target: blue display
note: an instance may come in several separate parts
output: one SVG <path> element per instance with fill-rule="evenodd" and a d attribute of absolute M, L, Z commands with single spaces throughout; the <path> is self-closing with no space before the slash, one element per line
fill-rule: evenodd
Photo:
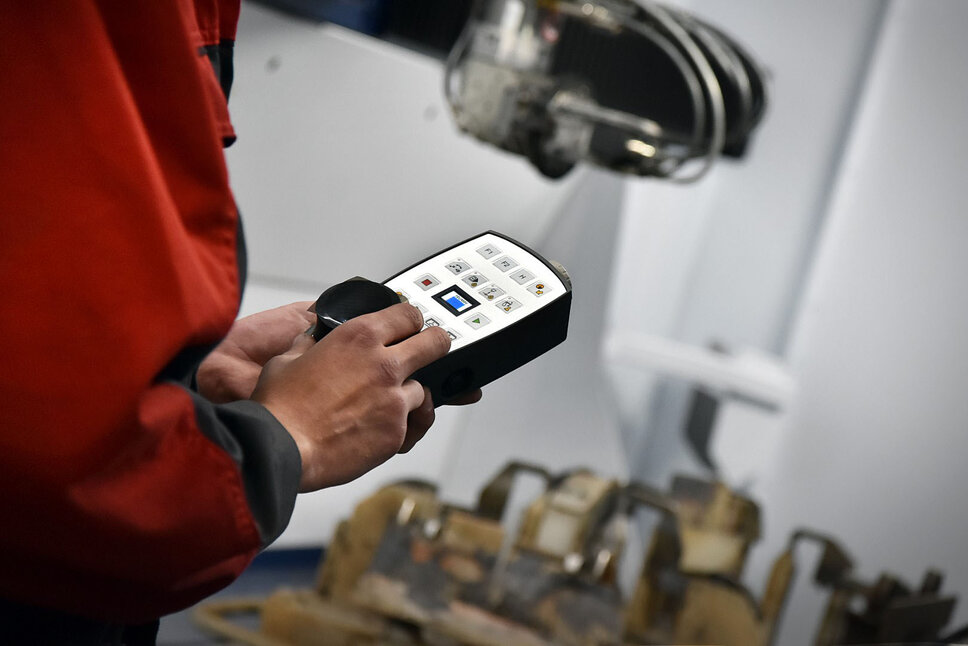
<path fill-rule="evenodd" d="M 455 294 L 452 294 L 445 297 L 446 302 L 452 307 L 459 312 L 467 308 L 471 304 L 465 301 Z"/>
<path fill-rule="evenodd" d="M 478 306 L 479 303 L 459 287 L 455 286 L 451 286 L 437 294 L 433 295 L 433 299 L 440 304 L 452 314 L 456 316 L 464 313 Z"/>

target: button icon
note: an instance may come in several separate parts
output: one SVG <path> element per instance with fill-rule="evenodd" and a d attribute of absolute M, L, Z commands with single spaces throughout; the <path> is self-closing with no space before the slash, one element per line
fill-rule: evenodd
<path fill-rule="evenodd" d="M 531 272 L 527 270 L 521 269 L 511 274 L 512 279 L 519 284 L 524 284 L 529 281 L 534 280 L 535 276 Z"/>
<path fill-rule="evenodd" d="M 460 339 L 460 335 L 456 333 L 456 332 L 449 328 L 444 328 L 444 330 L 448 335 L 450 337 L 451 341 L 456 341 L 459 337 Z"/>
<path fill-rule="evenodd" d="M 478 292 L 482 297 L 489 301 L 493 301 L 498 298 L 505 294 L 504 290 L 496 286 L 491 286 L 483 289 Z"/>
<path fill-rule="evenodd" d="M 440 327 L 441 325 L 440 321 L 433 317 L 426 317 L 424 328 L 435 327 Z"/>
<path fill-rule="evenodd" d="M 508 298 L 503 299 L 497 303 L 495 305 L 506 313 L 509 313 L 521 307 L 523 305 L 515 299 L 510 297 L 506 297 Z"/>
<path fill-rule="evenodd" d="M 469 326 L 474 329 L 478 329 L 490 323 L 491 322 L 489 318 L 482 314 L 477 314 L 479 315 L 468 317 L 470 318 L 465 319 L 465 323 Z"/>
<path fill-rule="evenodd" d="M 500 253 L 500 249 L 495 246 L 491 244 L 487 244 L 477 249 L 477 253 L 484 257 L 485 259 L 489 259 L 494 256 Z"/>
<path fill-rule="evenodd" d="M 477 273 L 471 273 L 462 279 L 468 286 L 472 287 L 476 287 L 481 284 L 488 282 L 487 278 L 481 274 Z"/>
<path fill-rule="evenodd" d="M 424 274 L 418 277 L 414 282 L 418 286 L 425 291 L 430 289 L 439 284 L 439 282 L 433 275 L 429 274 Z"/>
<path fill-rule="evenodd" d="M 471 265 L 462 259 L 458 259 L 447 263 L 446 268 L 450 271 L 455 275 L 457 275 L 471 269 Z"/>
<path fill-rule="evenodd" d="M 537 281 L 527 287 L 528 291 L 534 294 L 539 297 L 551 291 L 551 287 L 545 283 L 541 281 Z"/>
<path fill-rule="evenodd" d="M 518 265 L 518 263 L 508 256 L 504 256 L 493 263 L 495 267 L 499 268 L 502 272 L 506 272 L 512 269 Z"/>

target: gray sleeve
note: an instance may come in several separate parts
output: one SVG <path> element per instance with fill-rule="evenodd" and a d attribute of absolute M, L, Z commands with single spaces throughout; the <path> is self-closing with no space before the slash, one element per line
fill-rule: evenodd
<path fill-rule="evenodd" d="M 231 456 L 240 470 L 248 503 L 260 533 L 263 548 L 274 541 L 287 526 L 293 510 L 301 476 L 301 458 L 295 442 L 278 420 L 260 404 L 246 400 L 223 404 L 214 404 L 195 392 L 189 390 L 195 407 L 197 422 L 202 433 Z"/>

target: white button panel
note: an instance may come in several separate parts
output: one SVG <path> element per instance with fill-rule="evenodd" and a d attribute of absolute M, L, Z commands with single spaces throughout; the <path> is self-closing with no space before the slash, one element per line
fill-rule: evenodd
<path fill-rule="evenodd" d="M 413 282 L 426 292 L 441 283 L 432 275 L 428 273 L 425 273 L 414 280 Z"/>
<path fill-rule="evenodd" d="M 488 301 L 492 301 L 504 295 L 506 292 L 499 287 L 495 285 L 491 285 L 483 289 L 478 292 L 484 299 Z"/>
<path fill-rule="evenodd" d="M 496 307 L 502 310 L 506 313 L 509 313 L 523 306 L 521 303 L 515 299 L 511 297 L 506 297 L 495 303 Z"/>
<path fill-rule="evenodd" d="M 486 315 L 482 314 L 472 315 L 465 319 L 465 323 L 473 329 L 478 329 L 490 323 L 491 321 Z"/>
<path fill-rule="evenodd" d="M 539 297 L 543 296 L 553 290 L 548 284 L 542 281 L 536 281 L 536 282 L 528 286 L 527 290 L 533 294 Z"/>
<path fill-rule="evenodd" d="M 461 259 L 457 259 L 447 263 L 446 268 L 455 275 L 458 275 L 470 269 L 471 269 L 471 265 L 465 261 Z"/>
<path fill-rule="evenodd" d="M 495 263 L 492 264 L 503 272 L 507 272 L 517 266 L 518 266 L 518 262 L 512 258 L 508 256 L 504 256 L 493 262 Z"/>
<path fill-rule="evenodd" d="M 488 279 L 483 274 L 476 272 L 472 272 L 462 277 L 462 281 L 471 288 L 475 288 L 488 282 Z"/>
<path fill-rule="evenodd" d="M 385 282 L 390 288 L 407 294 L 411 303 L 423 311 L 426 327 L 442 327 L 452 339 L 451 350 L 458 349 L 501 330 L 540 309 L 566 293 L 566 289 L 557 274 L 540 259 L 511 241 L 493 234 L 484 234 L 423 261 Z"/>
<path fill-rule="evenodd" d="M 497 255 L 502 252 L 499 248 L 493 244 L 487 244 L 477 249 L 476 248 L 476 252 L 486 259 L 489 259 Z"/>
<path fill-rule="evenodd" d="M 518 284 L 522 285 L 531 281 L 536 277 L 529 270 L 524 269 L 514 271 L 510 274 L 512 279 Z"/>

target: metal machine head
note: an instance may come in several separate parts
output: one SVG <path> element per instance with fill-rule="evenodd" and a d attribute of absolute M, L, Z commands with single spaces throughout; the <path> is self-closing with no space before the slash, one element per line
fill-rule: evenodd
<path fill-rule="evenodd" d="M 755 61 L 728 36 L 691 15 L 644 0 L 482 0 L 476 8 L 449 56 L 445 79 L 445 93 L 459 128 L 484 141 L 527 158 L 546 176 L 560 178 L 581 160 L 624 173 L 693 180 L 705 173 L 719 154 L 740 156 L 765 107 L 764 77 Z M 694 170 L 683 169 L 690 160 L 702 160 Z"/>

